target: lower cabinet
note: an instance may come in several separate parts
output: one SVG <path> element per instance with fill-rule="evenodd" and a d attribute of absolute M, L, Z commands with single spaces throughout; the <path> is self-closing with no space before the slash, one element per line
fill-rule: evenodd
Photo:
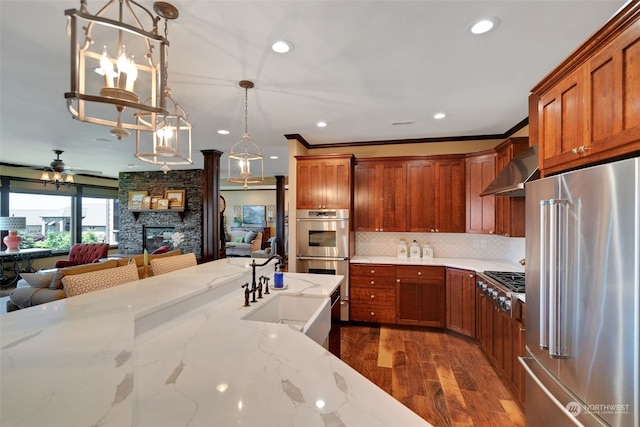
<path fill-rule="evenodd" d="M 447 268 L 446 285 L 446 328 L 450 330 L 471 338 L 476 338 L 476 297 L 475 272 L 466 270 Z"/>
<path fill-rule="evenodd" d="M 396 272 L 397 288 L 396 286 L 397 304 L 396 308 L 397 314 L 397 324 L 445 328 L 445 267 L 397 266 Z"/>
<path fill-rule="evenodd" d="M 480 290 L 476 289 L 476 336 L 482 349 L 498 374 L 512 391 L 520 403 L 524 406 L 525 383 L 524 385 L 525 373 L 518 359 L 519 356 L 523 356 L 525 352 L 525 325 L 524 320 L 525 304 L 518 300 L 513 309 L 513 315 L 511 316 L 499 309 L 491 299 L 483 294 Z"/>
<path fill-rule="evenodd" d="M 396 317 L 396 288 L 395 267 L 391 265 L 367 264 L 352 264 L 350 272 L 350 319 L 354 321 L 360 321 L 380 323 L 395 323 Z"/>

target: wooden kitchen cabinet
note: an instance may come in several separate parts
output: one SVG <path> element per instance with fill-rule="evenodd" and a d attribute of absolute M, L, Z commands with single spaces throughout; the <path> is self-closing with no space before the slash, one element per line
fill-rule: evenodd
<path fill-rule="evenodd" d="M 296 209 L 350 209 L 352 205 L 353 169 L 353 155 L 320 155 L 316 156 L 296 156 L 297 163 L 296 168 Z"/>
<path fill-rule="evenodd" d="M 414 232 L 465 232 L 465 164 L 463 156 L 438 156 L 433 158 L 422 160 L 410 160 L 407 165 L 408 218 L 407 231 Z"/>
<path fill-rule="evenodd" d="M 352 264 L 350 268 L 350 320 L 392 324 L 396 322 L 396 286 L 395 267 L 391 265 L 369 264 Z"/>
<path fill-rule="evenodd" d="M 396 266 L 396 320 L 398 324 L 444 328 L 446 323 L 445 314 L 445 267 L 407 266 Z"/>
<path fill-rule="evenodd" d="M 486 196 L 495 198 L 495 230 L 496 234 L 508 237 L 525 237 L 525 197 L 510 197 Z M 507 164 L 519 153 L 527 149 L 529 145 L 527 137 L 519 137 L 508 139 L 496 147 L 496 173 L 502 171 Z"/>
<path fill-rule="evenodd" d="M 466 270 L 447 268 L 446 273 L 446 328 L 450 330 L 472 338 L 476 338 L 476 297 L 475 272 Z"/>
<path fill-rule="evenodd" d="M 634 155 L 640 151 L 640 38 L 640 2 L 630 2 L 532 89 L 530 100 L 530 136 L 533 144 L 539 144 L 539 163 L 542 177 L 553 174 L 617 158 Z"/>
<path fill-rule="evenodd" d="M 357 160 L 355 168 L 354 189 L 354 223 L 355 231 L 364 231 L 389 232 L 406 231 L 407 209 L 406 162 L 399 160 L 387 158 L 367 159 Z"/>
<path fill-rule="evenodd" d="M 480 195 L 489 184 L 495 179 L 496 173 L 496 154 L 494 150 L 473 154 L 467 156 L 465 160 L 465 180 L 466 202 L 466 232 L 476 234 L 494 234 L 495 230 L 495 197 L 489 196 L 481 197 Z"/>

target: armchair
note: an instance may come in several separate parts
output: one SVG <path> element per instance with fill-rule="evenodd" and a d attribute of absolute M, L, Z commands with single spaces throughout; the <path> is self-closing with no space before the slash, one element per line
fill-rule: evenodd
<path fill-rule="evenodd" d="M 69 253 L 67 260 L 59 260 L 55 262 L 54 267 L 57 268 L 62 268 L 72 266 L 97 262 L 102 258 L 106 258 L 108 254 L 109 244 L 104 243 L 102 244 L 84 244 L 74 244 Z"/>

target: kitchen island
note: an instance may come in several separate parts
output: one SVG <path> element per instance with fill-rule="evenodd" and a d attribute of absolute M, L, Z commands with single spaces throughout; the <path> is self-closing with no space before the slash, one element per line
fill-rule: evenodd
<path fill-rule="evenodd" d="M 244 307 L 244 296 L 241 285 L 252 280 L 247 260 L 224 259 L 112 288 L 78 296 L 0 316 L 1 344 L 1 403 L 0 426 L 64 425 L 69 426 L 287 426 L 426 426 L 426 422 L 302 333 L 284 324 L 242 320 L 256 305 L 265 304 L 276 295 L 288 294 L 328 298 L 343 278 L 339 276 L 285 273 L 286 290 L 275 291 L 250 307 Z M 273 264 L 258 269 L 258 275 L 273 275 Z"/>

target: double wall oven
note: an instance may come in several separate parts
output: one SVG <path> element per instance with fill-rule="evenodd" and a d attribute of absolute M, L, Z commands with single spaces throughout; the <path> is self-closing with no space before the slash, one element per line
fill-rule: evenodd
<path fill-rule="evenodd" d="M 340 288 L 340 299 L 337 303 L 340 307 L 340 319 L 345 321 L 349 319 L 349 297 L 348 282 L 350 250 L 352 246 L 353 234 L 350 229 L 349 218 L 349 210 L 343 209 L 321 209 L 317 210 L 297 210 L 297 251 L 298 271 L 304 273 L 339 275 L 345 276 Z"/>

